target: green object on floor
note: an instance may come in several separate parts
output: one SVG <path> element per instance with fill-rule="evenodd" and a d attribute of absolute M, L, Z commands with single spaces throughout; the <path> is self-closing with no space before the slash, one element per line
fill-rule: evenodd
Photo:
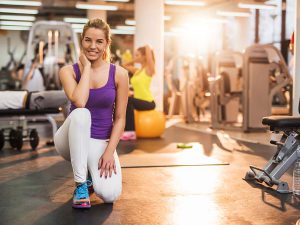
<path fill-rule="evenodd" d="M 181 148 L 184 149 L 188 148 L 192 148 L 194 146 L 192 144 L 180 143 L 178 145 L 177 143 L 177 148 Z"/>

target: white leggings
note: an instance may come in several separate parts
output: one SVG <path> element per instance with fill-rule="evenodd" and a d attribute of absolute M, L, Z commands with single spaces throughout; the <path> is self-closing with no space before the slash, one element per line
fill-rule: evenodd
<path fill-rule="evenodd" d="M 71 161 L 74 175 L 74 182 L 85 182 L 87 177 L 87 171 L 88 169 L 92 177 L 94 192 L 95 190 L 96 195 L 103 199 L 104 202 L 110 203 L 115 201 L 121 193 L 122 187 L 122 180 L 121 169 L 118 156 L 115 150 L 114 155 L 117 174 L 113 173 L 111 177 L 104 178 L 105 176 L 100 177 L 100 172 L 98 169 L 98 162 L 101 156 L 104 152 L 109 141 L 90 138 L 91 118 L 90 111 L 85 108 L 78 108 L 73 110 L 64 122 L 62 126 L 58 129 L 54 137 L 55 148 L 60 155 L 66 160 Z"/>

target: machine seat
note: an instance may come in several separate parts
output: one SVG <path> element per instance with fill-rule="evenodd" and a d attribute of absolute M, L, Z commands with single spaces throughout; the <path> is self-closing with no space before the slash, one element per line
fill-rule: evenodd
<path fill-rule="evenodd" d="M 56 114 L 61 112 L 61 109 L 59 108 L 49 108 L 45 109 L 14 109 L 0 110 L 0 117 L 11 116 L 30 116 L 37 115 L 52 114 Z"/>
<path fill-rule="evenodd" d="M 262 119 L 262 123 L 263 125 L 267 125 L 271 127 L 272 128 L 300 128 L 300 116 L 297 117 L 293 116 L 268 116 L 270 117 L 265 117 Z"/>

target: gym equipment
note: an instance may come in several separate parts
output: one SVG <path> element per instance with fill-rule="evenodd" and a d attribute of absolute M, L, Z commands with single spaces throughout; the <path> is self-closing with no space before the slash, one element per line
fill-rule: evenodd
<path fill-rule="evenodd" d="M 263 128 L 263 124 L 261 122 L 261 118 L 263 117 L 272 115 L 272 102 L 276 93 L 280 92 L 282 88 L 290 84 L 292 80 L 288 68 L 280 51 L 272 45 L 253 45 L 246 50 L 244 60 L 244 69 L 243 74 L 245 82 L 244 87 L 243 106 L 244 110 L 243 123 L 244 130 L 259 128 Z M 278 76 L 280 82 L 272 86 L 270 84 L 270 70 L 274 64 L 277 64 L 279 72 Z"/>
<path fill-rule="evenodd" d="M 11 123 L 15 119 L 16 123 L 13 127 L 7 127 L 0 129 L 0 151 L 4 147 L 5 141 L 9 141 L 11 147 L 16 149 L 20 151 L 25 141 L 29 141 L 31 147 L 34 151 L 36 149 L 39 143 L 39 138 L 38 133 L 36 129 L 28 129 L 27 118 L 34 116 L 34 119 L 37 119 L 37 116 L 45 117 L 46 115 L 47 120 L 51 123 L 52 127 L 53 137 L 57 129 L 57 124 L 51 114 L 56 114 L 61 112 L 61 108 L 50 108 L 46 109 L 14 109 L 0 110 L 0 117 L 3 118 L 7 117 Z M 1 119 L 2 122 L 6 119 Z"/>
<path fill-rule="evenodd" d="M 175 106 L 176 106 L 180 105 L 178 104 L 180 100 L 181 96 L 181 91 L 180 93 L 179 89 L 175 83 L 175 78 L 173 77 L 174 71 L 173 73 L 175 57 L 174 59 L 173 57 L 172 59 L 170 59 L 165 68 L 165 77 L 166 83 L 170 93 L 170 95 L 168 98 L 168 117 L 171 118 L 176 112 Z"/>
<path fill-rule="evenodd" d="M 2 145 L 2 147 L 4 146 L 4 142 L 7 140 L 9 141 L 10 145 L 12 148 L 16 148 L 19 152 L 22 148 L 23 144 L 25 141 L 29 141 L 32 150 L 36 150 L 37 147 L 39 143 L 39 137 L 37 132 L 36 129 L 23 129 L 23 127 L 17 127 L 17 129 L 9 128 L 4 128 L 0 130 L 1 135 L 0 136 L 4 137 Z M 0 150 L 2 149 L 1 147 Z"/>
<path fill-rule="evenodd" d="M 210 77 L 209 82 L 210 86 L 211 100 L 211 118 L 212 128 L 218 129 L 227 128 L 235 129 L 236 128 L 240 129 L 239 117 L 238 119 L 240 108 L 240 104 L 242 97 L 242 78 L 243 56 L 242 54 L 238 52 L 227 51 L 217 52 L 215 59 L 216 69 L 215 73 L 218 75 L 215 77 Z"/>
<path fill-rule="evenodd" d="M 14 55 L 16 48 L 13 49 L 15 50 L 11 50 L 11 45 L 10 38 L 8 38 L 7 41 L 7 52 L 9 56 L 10 60 L 8 62 L 5 66 L 1 68 L 0 73 L 0 90 L 11 90 L 15 88 L 15 83 L 11 75 L 11 70 L 12 70 L 17 67 L 17 63 L 14 57 Z"/>
<path fill-rule="evenodd" d="M 79 53 L 80 49 L 78 40 L 77 36 L 73 30 L 71 24 L 59 21 L 37 21 L 32 27 L 30 31 L 28 40 L 26 57 L 25 70 L 30 67 L 32 58 L 39 56 L 40 65 L 41 69 L 42 67 L 44 84 L 46 90 L 54 90 L 61 89 L 61 86 L 58 75 L 59 68 L 65 64 L 71 63 L 79 57 Z M 33 49 L 37 49 L 34 52 Z"/>
<path fill-rule="evenodd" d="M 256 181 L 260 183 L 264 182 L 266 184 L 271 187 L 274 185 L 277 185 L 277 191 L 281 193 L 290 193 L 288 183 L 280 180 L 281 176 L 294 164 L 297 159 L 297 151 L 300 151 L 300 117 L 288 116 L 272 116 L 268 117 L 264 117 L 262 120 L 262 124 L 269 126 L 271 131 L 275 134 L 283 133 L 279 141 L 274 138 L 269 142 L 277 146 L 277 150 L 273 157 L 270 159 L 263 169 L 254 166 L 250 166 L 250 171 L 247 172 L 245 176 L 245 180 L 252 181 Z M 300 107 L 299 110 L 300 113 Z"/>
<path fill-rule="evenodd" d="M 210 79 L 212 123 L 212 128 L 219 129 L 240 129 L 246 132 L 253 130 L 263 129 L 265 127 L 261 123 L 261 118 L 272 115 L 273 99 L 281 95 L 284 88 L 290 85 L 292 80 L 285 62 L 279 50 L 272 45 L 262 45 L 257 44 L 248 47 L 243 55 L 240 53 L 227 51 L 216 54 L 216 76 Z M 285 102 L 286 112 L 288 114 L 290 103 Z"/>
<path fill-rule="evenodd" d="M 200 121 L 200 116 L 205 114 L 205 109 L 209 106 L 208 95 L 207 96 L 208 88 L 207 73 L 202 59 L 192 56 L 188 56 L 186 57 L 174 57 L 170 59 L 166 67 L 165 72 L 166 83 L 171 94 L 169 98 L 169 104 L 168 117 L 172 117 L 175 113 L 175 108 L 179 108 L 180 113 L 182 113 L 184 117 L 184 120 L 188 123 L 196 121 Z M 179 85 L 176 85 L 175 81 L 179 80 Z M 175 68 L 175 65 L 178 65 L 178 68 Z M 175 79 L 177 73 L 178 79 Z"/>
<path fill-rule="evenodd" d="M 135 116 L 135 128 L 137 137 L 146 138 L 151 138 L 160 137 L 163 133 L 165 129 L 165 115 L 161 112 L 155 110 L 139 111 L 135 110 L 134 112 Z"/>

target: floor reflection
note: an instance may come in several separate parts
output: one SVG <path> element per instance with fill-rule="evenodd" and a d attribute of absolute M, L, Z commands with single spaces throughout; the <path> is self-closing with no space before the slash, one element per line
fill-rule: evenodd
<path fill-rule="evenodd" d="M 172 212 L 169 216 L 168 220 L 170 224 L 177 225 L 183 225 L 187 224 L 192 225 L 197 225 L 201 224 L 206 225 L 217 225 L 221 224 L 222 216 L 222 211 L 219 207 L 210 196 L 200 196 L 198 197 L 192 196 L 190 197 L 179 197 L 174 200 L 174 207 Z"/>

